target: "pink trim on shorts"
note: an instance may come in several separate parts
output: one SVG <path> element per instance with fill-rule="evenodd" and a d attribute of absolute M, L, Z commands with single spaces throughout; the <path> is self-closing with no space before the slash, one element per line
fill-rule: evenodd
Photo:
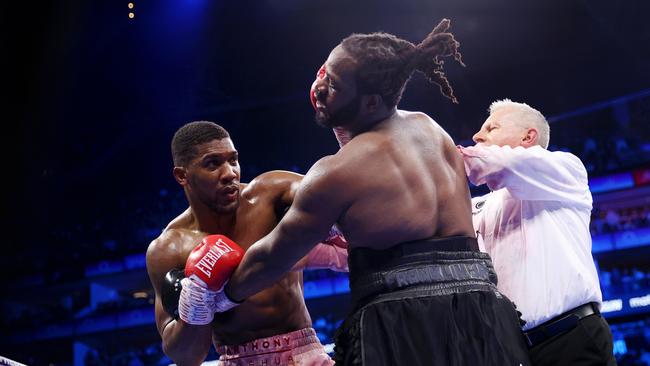
<path fill-rule="evenodd" d="M 293 364 L 308 365 L 314 364 L 323 365 L 333 365 L 333 361 L 331 361 L 325 352 L 322 345 L 318 339 L 314 328 L 305 328 L 300 330 L 260 339 L 237 345 L 227 345 L 217 346 L 216 349 L 220 356 L 218 365 L 295 365 Z"/>

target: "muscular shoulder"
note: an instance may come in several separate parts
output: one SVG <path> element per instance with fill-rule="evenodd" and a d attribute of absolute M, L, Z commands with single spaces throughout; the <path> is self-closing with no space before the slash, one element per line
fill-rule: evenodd
<path fill-rule="evenodd" d="M 425 113 L 417 111 L 398 110 L 395 116 L 395 119 L 399 120 L 398 123 L 410 122 L 414 122 L 427 125 L 433 126 L 434 128 L 441 129 L 439 125 L 435 120 Z"/>
<path fill-rule="evenodd" d="M 329 156 L 322 158 L 313 165 L 304 177 L 299 187 L 296 197 L 296 203 L 301 207 L 310 207 L 316 211 L 321 212 L 328 210 L 342 212 L 348 207 L 355 194 L 356 180 L 356 176 L 349 173 L 355 170 L 345 163 L 347 159 L 344 154 L 337 153 L 336 155 Z"/>
<path fill-rule="evenodd" d="M 280 170 L 276 170 L 272 171 L 266 172 L 258 176 L 250 182 L 248 188 L 256 189 L 275 190 L 279 189 L 280 190 L 285 189 L 292 184 L 299 182 L 304 177 L 300 174 L 288 171 Z"/>
<path fill-rule="evenodd" d="M 299 174 L 287 171 L 276 170 L 264 173 L 252 180 L 242 191 L 242 198 L 251 202 L 265 202 L 271 205 L 281 212 L 293 203 L 294 198 L 303 176 Z"/>
<path fill-rule="evenodd" d="M 185 248 L 184 244 L 187 237 L 186 229 L 170 228 L 166 228 L 159 237 L 155 239 L 149 244 L 146 255 L 147 268 L 154 269 L 160 266 L 173 268 L 179 263 L 184 263 Z"/>
<path fill-rule="evenodd" d="M 399 117 L 403 120 L 398 123 L 405 124 L 414 125 L 418 127 L 414 132 L 420 137 L 430 140 L 434 140 L 429 142 L 436 145 L 441 143 L 454 145 L 453 140 L 446 130 L 441 126 L 432 118 L 426 114 L 421 112 L 399 111 L 400 113 Z"/>
<path fill-rule="evenodd" d="M 184 249 L 184 244 L 192 237 L 194 232 L 192 229 L 195 225 L 195 220 L 191 208 L 188 207 L 187 209 L 171 221 L 159 236 L 150 243 L 147 252 L 147 258 L 151 255 L 157 256 L 161 255 L 168 256 L 181 255 Z"/>
<path fill-rule="evenodd" d="M 354 149 L 349 149 L 348 144 L 340 151 L 335 155 L 327 156 L 322 158 L 313 165 L 303 179 L 301 187 L 301 191 L 315 189 L 319 191 L 329 188 L 340 188 L 350 183 L 350 179 L 354 178 L 353 172 L 357 170 L 356 161 L 352 157 L 354 154 Z"/>
<path fill-rule="evenodd" d="M 398 110 L 396 115 L 400 118 L 405 119 L 412 119 L 424 121 L 431 123 L 435 123 L 435 121 L 429 116 L 425 113 L 417 111 Z"/>
<path fill-rule="evenodd" d="M 303 175 L 287 171 L 277 170 L 264 173 L 260 175 L 251 181 L 242 192 L 245 198 L 270 197 L 280 197 L 287 194 L 296 189 L 303 177 Z"/>

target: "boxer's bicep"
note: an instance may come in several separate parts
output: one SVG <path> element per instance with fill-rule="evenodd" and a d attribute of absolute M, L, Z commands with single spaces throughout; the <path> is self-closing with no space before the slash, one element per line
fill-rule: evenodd
<path fill-rule="evenodd" d="M 297 254 L 302 252 L 301 247 L 307 252 L 328 233 L 329 227 L 325 232 L 324 236 L 318 234 L 322 229 L 313 228 L 318 225 L 317 219 L 321 208 L 314 204 L 324 192 L 325 186 L 313 178 L 304 180 L 302 175 L 286 172 L 273 172 L 265 174 L 271 179 L 275 181 L 275 187 L 281 187 L 282 192 L 280 202 L 285 211 L 282 215 L 282 219 L 276 227 L 265 239 L 258 242 L 266 243 L 269 257 L 267 261 L 267 265 L 274 265 L 277 260 L 279 267 L 285 267 L 287 258 L 297 257 L 290 264 L 294 264 L 304 257 Z"/>
<path fill-rule="evenodd" d="M 297 192 L 300 186 L 303 176 L 298 174 L 292 174 L 286 176 L 285 181 L 283 192 L 281 199 L 282 204 L 286 207 L 291 206 L 295 198 Z"/>
<path fill-rule="evenodd" d="M 162 340 L 163 352 L 178 364 L 200 364 L 208 354 L 211 344 L 211 328 L 207 327 L 193 327 L 175 320 L 165 309 L 163 302 L 164 291 L 163 286 L 167 272 L 174 268 L 181 268 L 184 262 L 179 262 L 180 255 L 177 251 L 179 238 L 173 234 L 167 233 L 152 242 L 147 250 L 146 257 L 146 263 L 148 275 L 154 289 L 155 295 L 154 311 L 156 326 Z"/>
<path fill-rule="evenodd" d="M 162 303 L 162 300 L 160 296 L 156 296 L 155 300 L 154 311 L 156 326 L 161 337 L 163 341 L 166 341 L 166 330 L 169 325 L 174 321 L 174 318 L 166 312 Z"/>
<path fill-rule="evenodd" d="M 168 238 L 163 239 L 158 238 L 149 245 L 146 255 L 146 264 L 147 272 L 155 294 L 154 311 L 156 325 L 160 335 L 164 337 L 164 331 L 168 324 L 174 319 L 164 308 L 163 303 L 163 283 L 165 280 L 165 276 L 169 270 L 179 267 L 177 260 L 177 253 L 168 248 L 175 246 L 170 245 Z"/>
<path fill-rule="evenodd" d="M 156 326 L 160 335 L 163 336 L 164 334 L 164 330 L 170 322 L 174 321 L 173 320 L 172 316 L 165 311 L 163 306 L 162 299 L 160 292 L 160 287 L 154 288 L 155 292 L 154 309 L 154 314 L 155 318 Z"/>
<path fill-rule="evenodd" d="M 341 196 L 335 194 L 336 189 L 330 185 L 329 177 L 323 175 L 311 176 L 307 175 L 303 181 L 297 193 L 293 204 L 276 228 L 273 233 L 280 238 L 273 243 L 276 249 L 283 258 L 292 258 L 291 266 L 302 258 L 317 244 L 325 238 L 340 215 L 344 206 Z"/>

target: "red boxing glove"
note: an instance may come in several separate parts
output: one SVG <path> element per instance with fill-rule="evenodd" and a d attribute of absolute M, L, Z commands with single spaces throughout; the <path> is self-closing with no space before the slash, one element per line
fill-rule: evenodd
<path fill-rule="evenodd" d="M 222 290 L 241 261 L 244 253 L 243 249 L 223 235 L 211 235 L 204 238 L 201 243 L 192 250 L 186 262 L 185 272 L 186 278 L 180 281 L 182 286 L 178 306 L 179 318 L 189 324 L 196 325 L 203 325 L 211 323 L 215 312 L 224 312 L 238 305 L 229 299 Z"/>
<path fill-rule="evenodd" d="M 244 250 L 231 240 L 223 235 L 211 235 L 204 238 L 200 244 L 192 250 L 186 262 L 185 271 L 186 277 L 204 284 L 206 288 L 213 291 L 217 291 L 221 290 L 241 261 L 244 254 Z"/>

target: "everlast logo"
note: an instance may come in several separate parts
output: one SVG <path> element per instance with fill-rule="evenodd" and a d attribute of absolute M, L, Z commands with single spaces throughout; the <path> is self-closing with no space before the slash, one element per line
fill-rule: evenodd
<path fill-rule="evenodd" d="M 211 271 L 216 263 L 220 257 L 229 252 L 233 252 L 233 249 L 220 239 L 215 243 L 214 243 L 206 254 L 201 259 L 196 265 L 196 267 L 210 278 L 211 276 Z"/>

